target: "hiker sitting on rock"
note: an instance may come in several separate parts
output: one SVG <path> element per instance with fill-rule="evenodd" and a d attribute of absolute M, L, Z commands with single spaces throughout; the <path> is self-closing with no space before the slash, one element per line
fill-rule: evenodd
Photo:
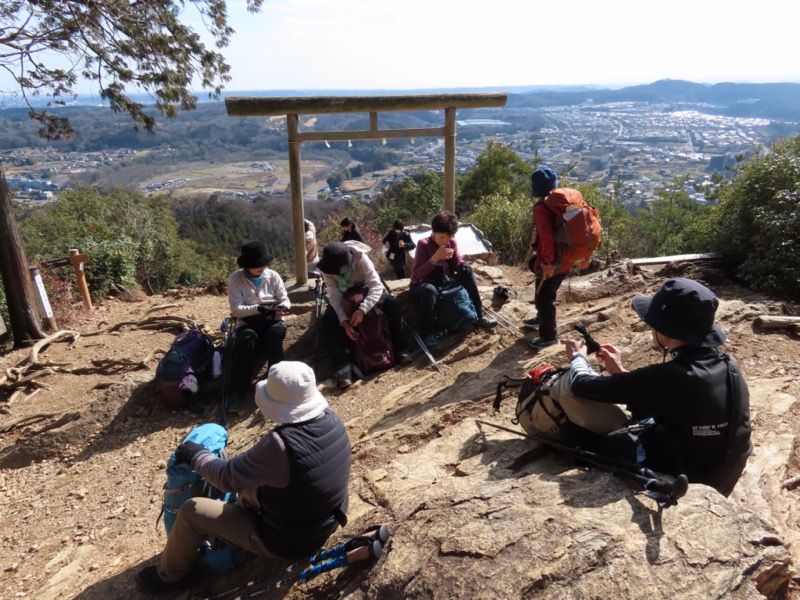
<path fill-rule="evenodd" d="M 444 210 L 433 217 L 431 236 L 420 240 L 417 244 L 410 285 L 411 295 L 418 303 L 420 314 L 420 325 L 423 342 L 430 349 L 438 344 L 437 333 L 436 306 L 438 288 L 444 281 L 445 276 L 454 278 L 467 292 L 477 315 L 476 325 L 483 328 L 489 328 L 496 325 L 496 320 L 485 317 L 483 310 L 482 303 L 475 276 L 470 265 L 464 261 L 459 252 L 455 236 L 459 228 L 457 216 Z"/>
<path fill-rule="evenodd" d="M 708 288 L 688 278 L 668 279 L 655 295 L 634 297 L 632 306 L 645 323 L 652 328 L 653 347 L 671 355 L 672 361 L 627 371 L 622 364 L 619 349 L 605 343 L 597 353 L 611 376 L 599 377 L 589 366 L 584 340 L 563 340 L 570 363 L 571 390 L 579 397 L 600 402 L 625 403 L 636 419 L 653 418 L 656 427 L 640 437 L 644 452 L 643 464 L 651 469 L 673 475 L 686 474 L 690 482 L 710 485 L 726 496 L 732 492 L 752 451 L 748 389 L 735 362 L 718 348 L 727 338 L 714 320 L 719 301 Z"/>
<path fill-rule="evenodd" d="M 175 452 L 176 464 L 189 464 L 211 485 L 223 492 L 236 492 L 240 495 L 235 503 L 200 497 L 187 500 L 181 507 L 157 565 L 146 567 L 137 574 L 137 582 L 144 591 L 158 593 L 190 587 L 199 555 L 198 551 L 208 536 L 213 535 L 257 555 L 272 559 L 297 560 L 310 555 L 322 546 L 339 524 L 344 524 L 348 503 L 348 484 L 352 457 L 349 439 L 343 423 L 317 389 L 313 370 L 303 362 L 285 361 L 270 368 L 268 379 L 257 383 L 256 402 L 265 418 L 281 425 L 268 433 L 246 452 L 229 460 L 218 459 L 201 444 L 185 441 Z"/>
<path fill-rule="evenodd" d="M 257 352 L 265 353 L 268 366 L 273 366 L 283 360 L 283 343 L 287 329 L 282 317 L 287 315 L 291 304 L 282 279 L 276 271 L 265 268 L 275 260 L 262 241 L 252 241 L 243 245 L 237 263 L 242 268 L 231 274 L 228 286 L 228 297 L 231 315 L 237 318 L 236 338 L 233 351 L 230 390 L 230 403 L 233 408 L 242 402 L 252 379 Z"/>
<path fill-rule="evenodd" d="M 396 363 L 409 363 L 411 359 L 402 327 L 402 315 L 400 306 L 395 298 L 385 293 L 379 274 L 367 254 L 351 244 L 336 242 L 325 246 L 318 266 L 326 285 L 329 304 L 322 318 L 328 353 L 332 367 L 337 371 L 338 387 L 343 388 L 349 387 L 353 382 L 348 354 L 349 342 L 355 342 L 359 334 L 358 329 L 364 318 L 379 303 L 388 322 L 389 333 L 394 349 L 394 355 Z M 344 305 L 344 296 L 362 290 L 365 294 L 359 306 L 349 316 Z"/>

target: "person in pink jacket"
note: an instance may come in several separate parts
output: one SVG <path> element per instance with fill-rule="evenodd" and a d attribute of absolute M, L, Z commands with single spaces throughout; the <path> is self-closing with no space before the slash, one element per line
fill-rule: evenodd
<path fill-rule="evenodd" d="M 423 342 L 429 349 L 439 344 L 436 334 L 436 305 L 438 289 L 445 277 L 451 277 L 457 280 L 467 292 L 478 317 L 476 325 L 482 328 L 490 328 L 496 325 L 497 321 L 485 316 L 480 295 L 475 277 L 471 267 L 460 255 L 455 237 L 459 227 L 457 216 L 444 210 L 433 217 L 431 236 L 420 240 L 416 247 L 410 285 L 411 296 L 417 301 L 420 313 L 420 324 Z"/>

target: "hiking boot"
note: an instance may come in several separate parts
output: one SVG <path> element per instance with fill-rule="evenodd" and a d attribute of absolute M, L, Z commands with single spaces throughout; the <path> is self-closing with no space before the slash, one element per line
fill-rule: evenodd
<path fill-rule="evenodd" d="M 412 362 L 413 360 L 410 354 L 406 349 L 401 351 L 396 351 L 395 357 L 397 364 L 407 364 Z"/>
<path fill-rule="evenodd" d="M 536 316 L 528 318 L 522 320 L 523 325 L 529 327 L 535 328 L 539 326 L 539 318 L 538 313 Z"/>
<path fill-rule="evenodd" d="M 435 334 L 425 334 L 422 339 L 423 344 L 429 349 L 431 349 L 439 345 L 439 341 Z"/>
<path fill-rule="evenodd" d="M 475 322 L 475 326 L 484 329 L 494 328 L 497 324 L 497 320 L 486 316 L 482 316 Z"/>
<path fill-rule="evenodd" d="M 340 389 L 345 389 L 351 386 L 354 381 L 353 368 L 353 364 L 346 364 L 336 372 L 337 387 Z"/>
<path fill-rule="evenodd" d="M 135 579 L 138 586 L 142 591 L 152 594 L 159 594 L 183 590 L 187 589 L 192 583 L 193 578 L 192 575 L 186 577 L 176 582 L 167 582 L 161 579 L 158 574 L 156 565 L 151 565 L 137 572 Z"/>
<path fill-rule="evenodd" d="M 538 337 L 530 340 L 529 345 L 530 347 L 538 350 L 555 345 L 559 344 L 561 338 L 557 337 L 552 340 L 544 340 L 542 337 Z"/>

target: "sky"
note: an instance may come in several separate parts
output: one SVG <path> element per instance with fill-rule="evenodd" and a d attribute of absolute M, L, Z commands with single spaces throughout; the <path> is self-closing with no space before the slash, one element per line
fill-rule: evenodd
<path fill-rule="evenodd" d="M 797 49 L 797 25 L 800 21 L 800 3 L 796 0 L 762 0 L 754 4 L 723 0 L 672 0 L 668 3 L 643 0 L 562 0 L 558 3 L 533 0 L 493 0 L 481 3 L 469 0 L 265 0 L 260 14 L 247 13 L 245 0 L 227 0 L 230 25 L 236 30 L 229 46 L 221 50 L 231 67 L 232 81 L 226 85 L 226 92 L 266 90 L 419 90 L 434 88 L 482 88 L 497 92 L 518 86 L 593 85 L 611 87 L 649 83 L 662 79 L 682 79 L 702 83 L 735 82 L 800 82 L 800 62 Z M 182 18 L 211 41 L 192 2 L 186 2 Z M 85 98 L 97 94 L 87 82 L 79 82 L 74 89 Z M 0 72 L 0 90 L 7 91 L 9 78 Z"/>
<path fill-rule="evenodd" d="M 229 0 L 229 16 L 236 33 L 229 47 L 223 51 L 231 66 L 233 79 L 227 90 L 326 89 L 416 89 L 448 87 L 491 87 L 539 85 L 621 85 L 648 83 L 666 78 L 705 82 L 800 82 L 800 62 L 797 49 L 797 25 L 800 21 L 800 1 L 764 0 L 755 4 L 717 0 L 673 0 L 667 3 L 638 0 L 568 0 L 546 3 L 534 0 L 496 0 L 480 3 L 470 0 L 266 0 L 260 14 L 246 13 L 244 0 Z"/>

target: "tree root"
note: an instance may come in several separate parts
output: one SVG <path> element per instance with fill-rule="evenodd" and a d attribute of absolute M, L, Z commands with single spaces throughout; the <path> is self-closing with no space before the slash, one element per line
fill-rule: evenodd
<path fill-rule="evenodd" d="M 0 426 L 0 433 L 6 433 L 18 427 L 22 427 L 31 422 L 61 415 L 66 411 L 56 411 L 58 412 L 41 413 L 37 413 L 18 418 L 1 425 Z"/>
<path fill-rule="evenodd" d="M 155 356 L 166 354 L 163 349 L 154 349 L 141 362 L 128 359 L 98 359 L 91 361 L 92 365 L 75 367 L 70 363 L 60 363 L 40 359 L 40 353 L 53 342 L 68 340 L 73 345 L 82 335 L 85 337 L 117 332 L 125 328 L 183 332 L 193 327 L 210 334 L 203 324 L 188 318 L 177 316 L 152 316 L 139 321 L 125 321 L 97 331 L 84 334 L 74 331 L 62 330 L 36 342 L 29 355 L 15 366 L 5 370 L 5 375 L 0 377 L 0 395 L 8 395 L 8 401 L 15 399 L 20 389 L 50 387 L 37 379 L 58 372 L 78 375 L 91 374 L 117 373 L 141 369 L 151 370 L 149 363 Z M 175 305 L 163 305 L 155 308 L 164 308 Z"/>

